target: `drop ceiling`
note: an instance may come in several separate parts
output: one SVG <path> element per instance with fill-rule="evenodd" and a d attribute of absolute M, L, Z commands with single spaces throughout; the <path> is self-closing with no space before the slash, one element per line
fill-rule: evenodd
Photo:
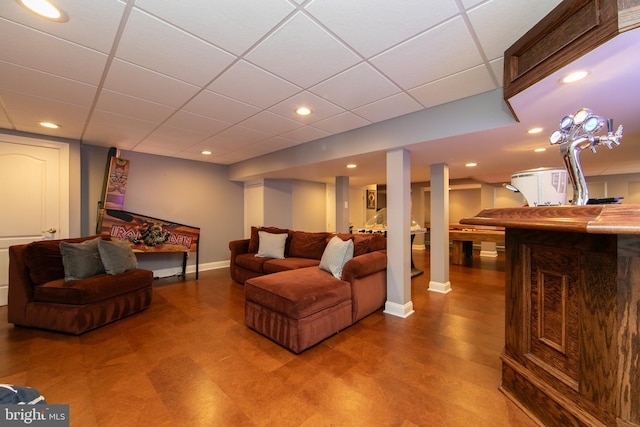
<path fill-rule="evenodd" d="M 560 2 L 556 0 L 391 0 L 216 0 L 135 0 L 53 1 L 70 17 L 66 23 L 49 22 L 33 15 L 15 1 L 4 0 L 0 5 L 0 30 L 4 38 L 0 55 L 0 128 L 79 140 L 84 144 L 118 148 L 123 150 L 230 165 L 304 144 L 320 143 L 322 139 L 502 88 L 503 52 Z M 512 172 L 533 167 L 561 165 L 559 153 L 551 149 L 535 158 L 532 149 L 548 145 L 547 139 L 561 117 L 585 106 L 618 120 L 618 110 L 598 111 L 600 105 L 625 103 L 625 108 L 637 111 L 637 85 L 624 88 L 621 102 L 588 91 L 588 98 L 563 92 L 561 107 L 550 93 L 557 89 L 552 81 L 524 92 L 515 108 L 519 121 L 510 126 L 407 145 L 412 155 L 412 181 L 428 180 L 429 163 L 450 163 L 452 178 L 474 177 L 490 183 L 508 179 Z M 285 165 L 264 177 L 305 179 L 329 182 L 337 175 L 351 175 L 354 184 L 384 183 L 384 149 L 350 158 L 336 156 L 331 161 L 290 168 Z M 619 150 L 627 170 L 638 171 L 636 158 L 625 145 L 634 146 L 626 135 Z M 611 75 L 611 69 L 626 68 L 629 41 L 623 42 L 614 67 L 600 66 Z M 612 98 L 620 96 L 616 79 L 598 83 L 607 86 Z M 525 134 L 528 125 L 546 128 L 537 138 Z M 47 130 L 37 124 L 44 120 L 60 123 L 61 129 Z M 303 117 L 294 112 L 300 105 L 309 107 L 313 114 Z M 594 173 L 611 173 L 617 160 L 603 159 L 610 167 Z M 470 160 L 480 164 L 473 172 L 462 166 Z M 343 166 L 352 160 L 360 166 L 347 172 Z"/>

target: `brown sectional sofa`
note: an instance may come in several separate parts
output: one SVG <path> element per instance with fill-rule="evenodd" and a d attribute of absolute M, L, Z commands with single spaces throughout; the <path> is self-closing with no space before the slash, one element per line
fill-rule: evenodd
<path fill-rule="evenodd" d="M 354 239 L 354 257 L 343 265 L 341 280 L 319 267 L 327 242 L 334 236 L 329 233 L 313 233 L 268 227 L 258 228 L 252 227 L 252 239 L 237 240 L 229 243 L 231 254 L 230 263 L 231 275 L 234 280 L 245 284 L 245 324 L 251 328 L 294 352 L 299 353 L 347 327 L 384 306 L 386 299 L 386 238 L 379 234 L 355 235 L 345 234 L 339 235 L 343 240 Z M 284 259 L 256 257 L 259 241 L 257 232 L 261 230 L 276 234 L 287 233 Z"/>
<path fill-rule="evenodd" d="M 50 330 L 77 335 L 145 309 L 150 305 L 152 298 L 153 273 L 148 270 L 135 268 L 116 275 L 100 274 L 79 280 L 65 281 L 65 274 L 59 245 L 61 241 L 78 243 L 98 237 L 91 237 L 41 241 L 28 244 L 11 246 L 9 252 L 8 321 L 16 325 Z"/>

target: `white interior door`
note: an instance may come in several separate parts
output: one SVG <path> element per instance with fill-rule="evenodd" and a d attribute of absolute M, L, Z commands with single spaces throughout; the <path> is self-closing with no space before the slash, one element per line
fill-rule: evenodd
<path fill-rule="evenodd" d="M 8 246 L 39 240 L 68 237 L 69 212 L 68 175 L 69 150 L 66 144 L 0 134 L 0 198 L 2 207 L 0 207 L 0 305 L 7 305 L 8 275 Z"/>

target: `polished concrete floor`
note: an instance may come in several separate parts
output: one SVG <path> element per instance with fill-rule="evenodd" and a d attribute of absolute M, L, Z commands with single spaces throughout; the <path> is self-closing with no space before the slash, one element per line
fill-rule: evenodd
<path fill-rule="evenodd" d="M 383 314 L 382 309 L 298 356 L 243 326 L 243 287 L 231 280 L 227 269 L 202 272 L 198 281 L 192 276 L 155 280 L 153 305 L 145 311 L 78 337 L 16 327 L 6 322 L 6 307 L 0 307 L 0 382 L 36 387 L 50 403 L 69 403 L 71 426 L 402 426 L 459 427 L 534 426 L 533 422 L 500 392 L 500 361 L 504 332 L 504 259 L 480 259 L 476 253 L 472 265 L 451 267 L 450 275 L 453 291 L 445 295 L 427 291 L 429 251 L 414 251 L 415 264 L 426 272 L 412 279 L 412 299 L 416 313 L 405 319 Z"/>

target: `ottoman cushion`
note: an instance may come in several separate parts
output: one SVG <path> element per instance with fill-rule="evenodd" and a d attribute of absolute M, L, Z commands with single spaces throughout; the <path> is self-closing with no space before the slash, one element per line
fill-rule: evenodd
<path fill-rule="evenodd" d="M 346 301 L 351 301 L 351 288 L 349 283 L 338 279 L 329 273 L 316 267 L 309 267 L 248 279 L 245 284 L 245 298 L 279 313 L 286 314 L 289 318 L 298 319 L 306 317 Z"/>

